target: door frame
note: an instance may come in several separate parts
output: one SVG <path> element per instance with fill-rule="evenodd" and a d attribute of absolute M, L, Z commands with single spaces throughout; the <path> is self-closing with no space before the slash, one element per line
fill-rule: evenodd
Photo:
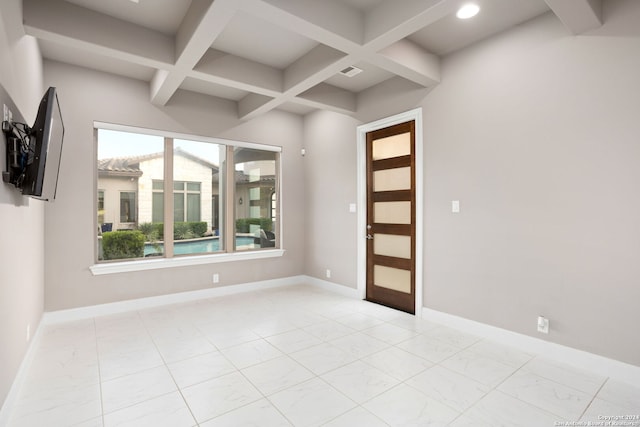
<path fill-rule="evenodd" d="M 409 121 L 415 121 L 415 139 L 414 143 L 415 157 L 415 202 L 416 206 L 415 273 L 415 317 L 422 317 L 423 285 L 423 223 L 424 219 L 423 192 L 423 144 L 422 107 L 415 109 L 358 126 L 357 131 L 357 254 L 357 289 L 359 298 L 366 300 L 367 249 L 366 231 L 367 197 L 366 154 L 366 133 Z"/>

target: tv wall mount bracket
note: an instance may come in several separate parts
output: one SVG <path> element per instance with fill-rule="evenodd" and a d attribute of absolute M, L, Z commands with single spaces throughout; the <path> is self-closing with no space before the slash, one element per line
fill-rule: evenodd
<path fill-rule="evenodd" d="M 28 164 L 33 161 L 30 155 L 30 135 L 31 129 L 23 123 L 15 123 L 7 121 L 2 121 L 2 131 L 6 136 L 6 171 L 2 171 L 2 181 L 6 183 L 12 184 L 18 188 L 20 187 L 24 178 L 24 172 Z"/>

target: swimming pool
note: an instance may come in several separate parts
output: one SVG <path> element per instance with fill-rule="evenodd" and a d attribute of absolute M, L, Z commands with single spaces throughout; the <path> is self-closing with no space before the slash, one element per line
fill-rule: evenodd
<path fill-rule="evenodd" d="M 181 241 L 174 241 L 174 255 L 205 253 L 215 252 L 220 250 L 220 244 L 218 235 L 210 238 Z M 259 244 L 254 246 L 254 236 L 236 236 L 236 248 L 244 247 L 244 249 L 249 249 L 258 248 Z M 145 257 L 163 253 L 163 244 L 159 244 L 155 245 L 150 243 L 145 243 L 144 252 Z"/>

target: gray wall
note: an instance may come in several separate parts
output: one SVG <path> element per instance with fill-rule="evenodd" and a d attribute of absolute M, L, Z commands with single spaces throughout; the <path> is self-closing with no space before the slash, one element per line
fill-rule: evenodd
<path fill-rule="evenodd" d="M 44 213 L 43 202 L 23 197 L 11 186 L 0 182 L 0 407 L 5 400 L 28 346 L 26 327 L 30 326 L 31 336 L 35 332 L 43 312 L 44 276 Z M 21 33 L 22 13 L 20 0 L 3 0 L 0 17 L 0 104 L 13 105 L 14 121 L 22 115 L 28 124 L 33 124 L 39 101 L 43 94 L 42 69 L 39 50 L 35 41 Z M 3 135 L 0 139 L 0 169 L 5 169 L 5 140 Z"/>
<path fill-rule="evenodd" d="M 212 287 L 212 273 L 220 273 L 220 286 L 299 275 L 303 273 L 304 255 L 304 219 L 300 212 L 305 202 L 303 167 L 299 153 L 302 145 L 303 121 L 300 116 L 282 112 L 273 112 L 247 123 L 241 123 L 236 120 L 235 104 L 188 92 L 179 92 L 164 108 L 149 105 L 149 88 L 147 83 L 49 61 L 45 63 L 45 83 L 58 87 L 66 134 L 56 203 L 46 205 L 46 264 L 45 307 L 47 311 L 105 303 Z M 93 120 L 113 123 L 282 146 L 284 235 L 286 253 L 283 257 L 252 261 L 226 263 L 99 276 L 93 276 L 88 268 L 94 263 L 94 203 L 95 193 L 94 174 L 96 154 L 93 139 Z"/>
<path fill-rule="evenodd" d="M 424 100 L 426 217 L 425 236 L 426 247 L 424 303 L 427 307 L 640 365 L 640 341 L 638 337 L 640 289 L 640 142 L 640 3 L 629 1 L 605 2 L 605 27 L 581 36 L 571 36 L 554 16 L 547 15 L 444 60 L 442 83 Z M 549 317 L 551 332 L 547 337 L 536 332 L 537 315 Z M 461 200 L 461 214 L 450 213 L 451 200 Z"/>
<path fill-rule="evenodd" d="M 357 232 L 356 228 L 357 214 L 349 212 L 349 204 L 356 202 L 356 190 L 355 174 L 356 160 L 355 127 L 360 123 L 350 117 L 327 111 L 321 111 L 305 116 L 304 137 L 306 153 L 304 158 L 307 200 L 306 207 L 306 257 L 305 270 L 308 275 L 356 288 L 356 254 Z M 331 270 L 331 278 L 326 278 L 326 269 Z"/>
<path fill-rule="evenodd" d="M 394 113 L 421 106 L 424 113 L 425 211 L 424 306 L 436 310 L 640 365 L 640 343 L 636 333 L 640 320 L 640 166 L 640 26 L 640 3 L 628 0 L 605 2 L 605 26 L 582 36 L 571 36 L 554 15 L 547 14 L 442 60 L 442 83 L 417 103 L 414 92 Z M 355 221 L 347 218 L 344 189 L 353 189 L 356 181 L 356 162 L 344 162 L 342 156 L 354 159 L 356 125 L 328 113 L 310 114 L 305 121 L 305 142 L 311 147 L 306 161 L 309 217 L 335 218 L 355 226 Z M 353 287 L 356 268 L 355 229 L 348 228 L 339 234 L 316 234 L 307 243 L 307 273 L 323 279 L 325 265 L 338 259 L 346 269 L 336 281 Z M 385 103 L 380 103 L 379 113 L 369 104 L 363 117 L 367 121 L 390 115 Z M 548 316 L 551 328 L 549 336 L 536 333 L 537 315 Z M 451 200 L 461 201 L 461 214 L 451 214 Z M 312 148 L 322 149 L 322 155 L 314 155 Z"/>

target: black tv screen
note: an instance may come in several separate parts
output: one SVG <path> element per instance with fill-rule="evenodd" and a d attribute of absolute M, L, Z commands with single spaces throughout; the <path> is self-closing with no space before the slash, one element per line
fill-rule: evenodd
<path fill-rule="evenodd" d="M 35 123 L 31 128 L 28 161 L 24 173 L 24 179 L 21 185 L 22 194 L 49 201 L 55 199 L 58 179 L 64 133 L 64 127 L 55 87 L 50 87 L 44 95 L 40 103 Z"/>

